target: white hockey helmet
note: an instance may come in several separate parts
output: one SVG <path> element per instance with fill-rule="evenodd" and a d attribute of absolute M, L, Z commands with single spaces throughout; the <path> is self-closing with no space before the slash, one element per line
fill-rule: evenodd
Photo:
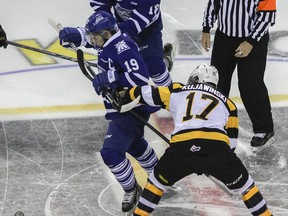
<path fill-rule="evenodd" d="M 204 63 L 196 67 L 191 73 L 188 80 L 188 84 L 199 83 L 209 83 L 213 84 L 217 86 L 219 78 L 218 71 L 214 66 L 210 66 Z"/>

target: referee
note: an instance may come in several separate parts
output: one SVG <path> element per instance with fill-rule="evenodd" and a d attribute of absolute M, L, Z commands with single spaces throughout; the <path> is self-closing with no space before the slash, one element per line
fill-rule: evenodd
<path fill-rule="evenodd" d="M 264 80 L 264 75 L 266 66 L 269 37 L 269 27 L 275 25 L 276 9 L 276 0 L 209 0 L 204 13 L 202 36 L 202 46 L 208 53 L 210 46 L 210 30 L 216 21 L 218 27 L 216 31 L 213 46 L 211 60 L 211 65 L 215 66 L 219 72 L 219 79 L 218 88 L 229 97 L 232 75 L 237 65 L 238 79 L 238 85 L 242 101 L 252 122 L 254 135 L 251 141 L 251 146 L 256 151 L 265 145 L 265 147 L 274 142 L 274 129 L 270 102 L 268 92 Z"/>

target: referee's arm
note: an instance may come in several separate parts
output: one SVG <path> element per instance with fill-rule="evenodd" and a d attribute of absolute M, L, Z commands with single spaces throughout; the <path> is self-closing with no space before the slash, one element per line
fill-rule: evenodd
<path fill-rule="evenodd" d="M 250 35 L 250 36 L 247 40 L 249 43 L 253 45 L 259 41 L 262 37 L 269 29 L 269 27 L 274 25 L 275 24 L 276 14 L 276 0 L 260 0 L 257 10 L 257 16 L 258 18 L 255 23 L 253 30 Z"/>

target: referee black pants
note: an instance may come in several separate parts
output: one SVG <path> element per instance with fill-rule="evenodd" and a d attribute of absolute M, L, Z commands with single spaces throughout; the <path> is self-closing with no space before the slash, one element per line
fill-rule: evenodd
<path fill-rule="evenodd" d="M 254 45 L 252 50 L 248 56 L 244 58 L 236 58 L 234 55 L 237 48 L 246 38 L 240 38 L 230 37 L 217 30 L 215 35 L 211 60 L 211 65 L 213 65 L 219 70 L 219 78 L 218 89 L 228 96 L 230 91 L 232 75 L 237 65 L 238 86 L 241 98 L 248 114 L 252 122 L 254 133 L 259 133 L 272 132 L 274 129 L 270 102 L 268 92 L 264 80 L 264 75 L 266 66 L 269 36 L 267 32 L 258 43 Z"/>

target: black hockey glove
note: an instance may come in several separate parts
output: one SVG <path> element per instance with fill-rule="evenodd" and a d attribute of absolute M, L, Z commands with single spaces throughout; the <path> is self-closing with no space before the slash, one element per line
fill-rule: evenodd
<path fill-rule="evenodd" d="M 3 30 L 1 24 L 0 27 L 0 47 L 4 46 L 2 47 L 6 48 L 8 44 L 7 43 L 7 37 L 5 31 Z"/>

